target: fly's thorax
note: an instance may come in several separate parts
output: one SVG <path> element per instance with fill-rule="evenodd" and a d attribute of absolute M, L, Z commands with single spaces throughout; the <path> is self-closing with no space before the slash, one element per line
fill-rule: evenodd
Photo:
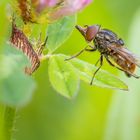
<path fill-rule="evenodd" d="M 97 41 L 102 42 L 100 43 L 104 42 L 102 43 L 106 44 L 110 43 L 114 43 L 118 42 L 118 38 L 117 35 L 110 30 L 106 29 L 101 29 L 103 30 L 100 30 L 96 36 Z M 120 40 L 120 43 L 123 43 L 121 41 L 123 40 Z"/>
<path fill-rule="evenodd" d="M 97 47 L 100 52 L 107 52 L 107 47 L 111 45 L 111 44 L 122 45 L 124 44 L 123 40 L 119 39 L 118 38 L 116 34 L 110 30 L 106 29 L 103 29 L 99 31 L 96 35 L 94 41 L 95 46 Z"/>
<path fill-rule="evenodd" d="M 95 46 L 98 50 L 98 51 L 102 53 L 103 52 L 105 52 L 107 48 L 105 47 L 108 45 L 105 45 L 104 41 L 98 38 L 99 37 L 94 37 L 96 38 L 93 40 Z"/>
<path fill-rule="evenodd" d="M 101 37 L 102 35 L 102 39 L 104 36 L 104 40 L 110 42 L 111 43 L 115 43 L 115 44 L 123 46 L 124 45 L 124 41 L 120 38 L 118 38 L 118 36 L 112 31 L 107 29 L 102 29 L 99 33 Z"/>
<path fill-rule="evenodd" d="M 107 47 L 110 43 L 110 41 L 106 40 L 106 35 L 100 31 L 96 36 L 94 40 L 94 43 L 97 49 L 101 52 L 106 52 L 107 51 Z"/>

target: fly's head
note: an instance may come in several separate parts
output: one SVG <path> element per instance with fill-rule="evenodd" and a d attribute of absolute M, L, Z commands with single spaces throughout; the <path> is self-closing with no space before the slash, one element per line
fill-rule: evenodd
<path fill-rule="evenodd" d="M 75 26 L 78 31 L 82 34 L 87 42 L 91 42 L 93 39 L 94 41 L 94 39 L 99 31 L 100 30 L 100 26 L 98 25 L 93 25 L 91 26 L 85 25 L 84 28 L 79 26 L 80 25 L 77 25 Z"/>

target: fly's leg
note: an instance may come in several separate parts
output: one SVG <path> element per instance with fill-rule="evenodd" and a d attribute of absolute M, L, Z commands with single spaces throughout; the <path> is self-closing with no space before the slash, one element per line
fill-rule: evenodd
<path fill-rule="evenodd" d="M 103 54 L 101 54 L 100 58 L 97 62 L 96 65 L 100 60 L 100 65 L 96 71 L 94 73 L 91 80 L 90 85 L 94 84 L 93 83 L 93 79 L 94 81 L 95 76 L 102 66 L 103 64 Z"/>
<path fill-rule="evenodd" d="M 65 61 L 71 60 L 72 59 L 78 56 L 84 52 L 85 51 L 91 51 L 89 52 L 94 51 L 96 51 L 96 47 L 94 47 L 89 45 L 87 46 L 79 52 L 78 53 L 74 55 L 69 58 L 66 58 Z M 90 49 L 86 48 L 88 47 L 92 47 Z"/>
<path fill-rule="evenodd" d="M 100 60 L 100 57 L 95 64 L 95 66 L 97 66 Z"/>
<path fill-rule="evenodd" d="M 76 54 L 70 57 L 71 58 L 66 58 L 65 61 L 71 60 L 72 59 L 78 56 L 84 52 L 88 46 L 86 46 L 86 47 Z"/>
<path fill-rule="evenodd" d="M 132 76 L 136 78 L 140 78 L 140 76 L 138 76 L 129 72 L 125 70 L 120 68 L 112 63 L 106 55 L 106 59 L 109 64 L 114 67 L 126 73 L 126 74 L 130 74 L 128 75 Z"/>

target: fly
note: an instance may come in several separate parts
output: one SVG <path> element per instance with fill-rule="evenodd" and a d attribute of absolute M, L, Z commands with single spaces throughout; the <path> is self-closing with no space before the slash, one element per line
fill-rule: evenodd
<path fill-rule="evenodd" d="M 69 60 L 78 56 L 83 52 L 86 51 L 94 51 L 98 50 L 100 53 L 100 57 L 96 64 L 94 65 L 97 65 L 99 61 L 100 63 L 100 64 L 96 71 L 94 73 L 91 80 L 90 84 L 92 85 L 94 78 L 97 73 L 100 69 L 102 67 L 104 58 L 105 58 L 110 65 L 122 71 L 129 77 L 134 76 L 132 77 L 139 78 L 140 78 L 140 76 L 135 75 L 134 72 L 136 68 L 136 66 L 140 67 L 140 58 L 139 58 L 127 49 L 123 40 L 116 35 L 113 31 L 106 29 L 101 29 L 100 25 L 93 25 L 91 26 L 85 25 L 84 28 L 79 26 L 80 25 L 75 25 L 76 29 L 80 32 L 88 43 L 92 42 L 92 40 L 94 44 L 93 46 L 89 45 L 87 46 L 78 53 L 67 59 L 65 60 Z"/>

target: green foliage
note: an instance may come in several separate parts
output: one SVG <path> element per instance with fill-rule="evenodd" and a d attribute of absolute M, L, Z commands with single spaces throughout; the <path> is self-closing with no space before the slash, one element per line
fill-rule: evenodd
<path fill-rule="evenodd" d="M 69 61 L 63 61 L 70 56 L 62 55 L 66 53 L 72 54 L 81 48 L 77 48 L 83 45 L 84 38 L 74 31 L 71 37 L 66 43 L 66 41 L 72 32 L 75 24 L 75 17 L 67 17 L 59 21 L 60 22 L 51 23 L 47 29 L 47 25 L 31 24 L 31 35 L 29 40 L 38 39 L 39 34 L 43 32 L 41 39 L 43 40 L 46 36 L 46 30 L 48 30 L 49 39 L 47 43 L 49 52 L 48 56 L 48 69 L 46 69 L 47 62 L 43 62 L 37 72 L 31 77 L 24 74 L 24 67 L 29 63 L 26 57 L 21 52 L 14 49 L 10 46 L 5 44 L 11 33 L 11 26 L 6 16 L 9 11 L 5 11 L 5 5 L 9 2 L 2 0 L 0 3 L 1 14 L 0 27 L 0 51 L 2 52 L 0 56 L 0 101 L 2 104 L 17 107 L 25 105 L 30 101 L 35 88 L 35 81 L 37 81 L 38 86 L 31 103 L 26 108 L 21 110 L 21 117 L 17 120 L 16 127 L 19 131 L 15 133 L 15 139 L 23 140 L 27 139 L 34 140 L 42 139 L 61 140 L 86 140 L 137 140 L 140 138 L 139 131 L 139 118 L 140 114 L 139 109 L 139 90 L 139 80 L 132 78 L 125 78 L 124 74 L 117 77 L 104 70 L 100 70 L 97 74 L 93 82 L 93 86 L 88 86 L 93 74 L 97 67 L 83 60 L 90 60 L 93 53 L 85 54 L 81 55 L 82 61 L 76 58 Z M 112 30 L 122 37 L 128 46 L 131 46 L 131 50 L 139 54 L 139 27 L 140 23 L 139 18 L 140 13 L 138 11 L 132 26 L 132 30 L 129 35 L 130 43 L 128 44 L 127 38 L 129 25 L 135 10 L 139 4 L 139 0 L 134 0 L 133 5 L 131 0 L 118 1 L 104 0 L 100 1 L 94 1 L 92 5 L 83 12 L 79 14 L 78 21 L 78 25 L 85 25 L 100 24 L 104 27 Z M 5 131 L 8 134 L 9 128 L 13 128 L 14 114 L 14 108 L 9 114 L 0 107 L 0 132 L 4 129 L 2 125 L 8 126 Z M 80 93 L 75 100 L 67 100 L 60 96 L 56 96 L 55 92 L 52 87 L 60 94 L 65 97 L 70 99 L 76 96 L 79 91 L 80 79 L 88 84 L 81 83 L 80 89 Z M 105 64 L 103 68 L 107 69 L 116 73 L 120 71 Z M 51 54 L 61 46 L 66 46 L 60 48 L 61 54 Z M 122 89 L 112 94 L 115 90 L 111 90 L 107 88 Z M 122 79 L 129 85 L 128 87 L 118 78 Z M 1 135 L 3 135 L 0 133 L 0 139 L 5 140 Z M 94 53 L 94 59 L 99 57 Z M 123 90 L 127 90 L 129 86 L 129 92 L 124 92 Z M 112 103 L 110 104 L 111 97 L 113 95 Z M 3 134 L 9 138 L 11 134 L 7 135 Z M 108 106 L 110 106 L 109 114 L 108 111 Z M 5 48 L 5 53 L 1 48 Z M 108 118 L 106 122 L 107 112 L 108 114 Z M 46 76 L 48 71 L 49 78 Z M 19 24 L 18 24 L 20 28 L 23 27 Z M 119 16 L 121 12 L 123 16 Z M 104 131 L 106 135 L 102 135 Z M 127 5 L 125 8 L 123 4 Z M 101 87 L 108 87 L 106 88 L 99 88 Z M 50 85 L 51 82 L 52 88 Z"/>
<path fill-rule="evenodd" d="M 78 59 L 76 58 L 68 62 L 69 61 L 64 61 L 68 56 L 60 54 L 58 54 L 50 57 L 49 62 L 49 69 L 48 67 L 50 81 L 54 89 L 62 95 L 68 98 L 70 98 L 76 95 L 78 91 L 79 83 L 79 79 L 80 79 L 88 83 L 89 84 L 94 71 L 96 71 L 97 67 L 86 62 Z M 103 70 L 100 70 L 96 76 L 94 81 L 93 84 L 101 87 L 113 88 L 125 90 L 128 90 L 128 86 L 116 77 L 111 74 L 110 73 Z"/>
<path fill-rule="evenodd" d="M 113 75 L 108 72 L 104 70 L 102 70 L 100 69 L 96 75 L 94 81 L 93 80 L 93 85 L 99 86 L 102 87 L 113 88 L 117 89 L 128 90 L 128 88 L 126 84 Z M 92 64 L 90 64 L 84 61 L 78 59 L 75 59 L 71 60 L 71 62 L 76 69 L 77 69 L 77 73 L 78 73 L 81 79 L 82 80 L 88 83 L 88 85 L 91 81 L 91 77 L 92 79 L 93 74 L 97 69 L 99 67 L 97 67 Z"/>
<path fill-rule="evenodd" d="M 70 98 L 76 95 L 78 91 L 79 87 L 79 79 L 78 75 L 75 70 L 71 64 L 64 61 L 64 57 L 63 57 L 59 55 L 55 55 L 51 56 L 51 57 L 49 61 L 49 66 L 48 70 L 49 74 L 49 78 L 51 83 L 54 88 L 58 92 L 62 95 L 68 98 Z"/>
<path fill-rule="evenodd" d="M 23 66 L 28 65 L 23 60 L 27 57 L 23 57 L 23 55 L 19 54 L 15 54 L 10 50 L 6 47 L 5 48 L 5 49 L 8 53 L 8 55 L 1 56 L 2 58 L 1 65 L 2 69 L 1 70 L 2 76 L 1 84 L 0 88 L 3 94 L 1 94 L 0 99 L 3 102 L 10 105 L 14 105 L 16 106 L 24 104 L 30 100 L 35 86 L 32 78 L 26 75 L 22 72 L 24 68 Z M 48 68 L 50 81 L 54 89 L 59 93 L 64 96 L 68 98 L 72 98 L 73 96 L 77 95 L 79 87 L 79 81 L 80 79 L 88 83 L 89 84 L 91 80 L 94 71 L 96 71 L 97 67 L 86 62 L 82 61 L 78 59 L 74 59 L 68 62 L 64 61 L 64 59 L 68 56 L 62 55 L 56 55 L 58 54 L 51 56 L 49 59 L 49 70 Z M 31 36 L 37 38 L 38 33 L 44 30 L 43 34 L 43 38 L 45 37 L 44 32 L 47 30 L 48 39 L 47 44 L 47 49 L 49 50 L 49 54 L 53 52 L 65 42 L 73 31 L 76 21 L 76 16 L 68 16 L 48 25 L 48 27 L 45 26 L 45 24 L 38 26 L 40 25 L 27 25 L 27 27 L 26 28 L 32 31 Z M 127 90 L 128 89 L 126 85 L 120 80 L 116 77 L 109 73 L 105 71 L 101 70 L 96 76 L 94 82 L 93 80 L 93 84 L 101 87 L 105 87 L 119 89 Z M 43 58 L 47 58 L 45 57 L 43 56 Z M 45 60 L 47 59 L 42 59 Z M 16 72 L 16 77 L 15 75 Z"/>
<path fill-rule="evenodd" d="M 48 37 L 47 48 L 48 48 L 50 53 L 54 52 L 58 47 L 64 43 L 64 41 L 66 41 L 71 34 L 75 25 L 76 21 L 76 16 L 68 16 L 66 17 L 65 17 L 49 25 L 48 28 L 47 34 L 49 38 Z"/>
<path fill-rule="evenodd" d="M 88 83 L 89 84 L 90 82 L 94 71 L 96 71 L 97 67 L 84 61 L 80 60 L 76 58 L 72 60 L 68 61 L 65 61 L 66 58 L 68 58 L 68 56 L 60 54 L 58 54 L 50 57 L 49 62 L 49 69 L 48 67 L 50 81 L 54 88 L 58 92 L 62 95 L 68 98 L 70 98 L 76 95 L 78 91 L 79 83 L 79 79 L 80 79 Z M 116 77 L 111 74 L 110 73 L 103 70 L 100 70 L 96 76 L 94 82 L 93 80 L 93 85 L 96 85 L 102 87 L 113 88 L 117 89 L 128 90 L 128 88 L 126 84 L 125 84 L 120 80 Z"/>
<path fill-rule="evenodd" d="M 24 74 L 24 67 L 30 64 L 27 63 L 29 63 L 26 57 L 21 52 L 17 50 L 13 47 L 9 45 L 5 45 L 6 52 L 0 56 L 1 57 L 0 66 L 1 67 L 0 72 L 1 73 L 0 80 L 0 101 L 9 105 L 14 106 L 20 106 L 25 104 L 31 99 L 33 91 L 34 91 L 35 87 L 35 83 L 32 78 Z"/>

